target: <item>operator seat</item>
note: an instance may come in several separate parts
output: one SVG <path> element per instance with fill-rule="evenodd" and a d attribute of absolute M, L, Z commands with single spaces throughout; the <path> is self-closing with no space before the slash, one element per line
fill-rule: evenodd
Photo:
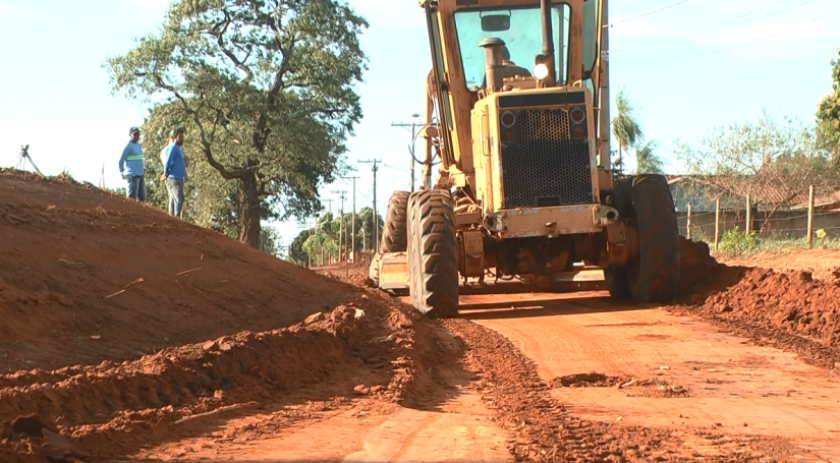
<path fill-rule="evenodd" d="M 506 46 L 502 46 L 502 78 L 525 77 L 532 77 L 531 73 L 527 69 L 517 65 L 510 60 L 510 53 Z M 486 74 L 482 81 L 481 88 L 486 88 L 487 79 Z M 477 86 L 474 91 L 478 90 Z"/>
<path fill-rule="evenodd" d="M 530 77 L 532 76 L 529 70 L 515 64 L 510 58 L 510 53 L 507 47 L 503 45 L 501 50 L 503 70 L 502 72 L 504 78 L 514 77 L 518 76 L 523 77 Z"/>

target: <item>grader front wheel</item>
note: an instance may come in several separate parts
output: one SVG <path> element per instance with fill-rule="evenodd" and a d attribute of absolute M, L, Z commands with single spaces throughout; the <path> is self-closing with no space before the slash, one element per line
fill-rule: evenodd
<path fill-rule="evenodd" d="M 409 201 L 408 240 L 408 262 L 410 282 L 410 293 L 413 306 L 428 317 L 449 317 L 456 316 L 458 311 L 458 270 L 456 250 L 454 215 L 450 193 L 442 190 L 423 190 L 412 195 Z"/>
<path fill-rule="evenodd" d="M 669 302 L 677 296 L 680 271 L 679 236 L 675 209 L 672 196 L 665 177 L 657 175 L 643 175 L 617 182 L 613 195 L 612 205 L 618 209 L 621 217 L 628 219 L 630 224 L 638 228 L 639 255 L 630 259 L 625 267 L 614 267 L 605 269 L 605 280 L 612 296 L 617 299 L 632 297 L 637 303 L 660 302 Z"/>

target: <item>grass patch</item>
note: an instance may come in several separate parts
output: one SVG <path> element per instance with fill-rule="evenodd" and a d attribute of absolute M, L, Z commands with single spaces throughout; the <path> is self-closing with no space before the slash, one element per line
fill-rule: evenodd
<path fill-rule="evenodd" d="M 693 237 L 695 241 L 703 241 L 709 244 L 712 254 L 734 257 L 739 256 L 748 256 L 764 252 L 773 253 L 783 253 L 798 250 L 805 250 L 809 249 L 806 238 L 792 239 L 783 238 L 763 237 L 757 232 L 746 233 L 736 228 L 725 232 L 719 241 L 718 250 L 714 251 L 713 240 L 702 237 Z M 830 238 L 823 236 L 815 236 L 812 241 L 811 249 L 840 250 L 840 238 Z"/>

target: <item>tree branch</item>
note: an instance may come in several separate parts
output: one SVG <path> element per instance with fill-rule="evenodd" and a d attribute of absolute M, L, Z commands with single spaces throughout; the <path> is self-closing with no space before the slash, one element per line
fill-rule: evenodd
<path fill-rule="evenodd" d="M 200 111 L 204 102 L 203 97 L 197 109 L 192 108 L 186 98 L 173 86 L 165 82 L 157 72 L 153 72 L 152 76 L 158 86 L 172 93 L 176 99 L 180 102 L 186 114 L 190 115 L 199 129 L 199 137 L 205 157 L 209 164 L 218 171 L 222 177 L 226 179 L 243 178 L 245 173 L 242 169 L 230 170 L 217 161 L 213 155 L 211 147 L 211 142 L 207 138 L 204 126 L 201 121 L 200 116 Z"/>
<path fill-rule="evenodd" d="M 210 35 L 215 37 L 220 50 L 224 55 L 228 57 L 237 69 L 239 69 L 246 73 L 247 76 L 244 81 L 246 85 L 250 83 L 254 75 L 251 69 L 243 62 L 248 59 L 249 53 L 244 60 L 240 60 L 225 44 L 224 36 L 226 33 L 231 22 L 228 10 L 224 8 L 223 12 L 224 16 L 223 27 L 216 35 L 215 32 L 216 27 L 209 30 Z"/>

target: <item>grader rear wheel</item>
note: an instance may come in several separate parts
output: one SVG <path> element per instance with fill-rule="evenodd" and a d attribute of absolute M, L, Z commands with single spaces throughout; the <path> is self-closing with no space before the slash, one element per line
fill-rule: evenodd
<path fill-rule="evenodd" d="M 407 230 L 406 226 L 407 216 L 407 205 L 409 197 L 409 192 L 405 191 L 395 191 L 390 198 L 383 230 L 380 246 L 380 254 L 399 252 L 405 252 L 407 248 Z"/>
<path fill-rule="evenodd" d="M 410 198 L 408 254 L 411 298 L 413 306 L 428 317 L 449 317 L 456 316 L 458 311 L 458 270 L 456 250 L 454 215 L 451 197 L 448 192 L 441 190 L 425 190 L 413 194 Z"/>
<path fill-rule="evenodd" d="M 657 175 L 644 175 L 617 182 L 613 195 L 612 205 L 618 209 L 621 216 L 627 219 L 638 228 L 639 244 L 639 255 L 630 259 L 624 267 L 605 268 L 605 278 L 611 295 L 616 298 L 632 297 L 637 303 L 660 302 L 669 302 L 677 296 L 680 271 L 679 238 L 675 208 L 670 190 L 664 177 Z"/>

